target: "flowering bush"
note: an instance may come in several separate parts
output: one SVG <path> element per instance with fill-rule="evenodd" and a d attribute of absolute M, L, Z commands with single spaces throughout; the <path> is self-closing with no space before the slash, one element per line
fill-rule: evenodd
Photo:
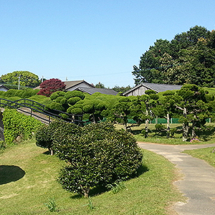
<path fill-rule="evenodd" d="M 199 137 L 194 137 L 196 138 L 193 138 L 189 141 L 192 143 L 199 143 L 201 141 L 197 138 Z"/>

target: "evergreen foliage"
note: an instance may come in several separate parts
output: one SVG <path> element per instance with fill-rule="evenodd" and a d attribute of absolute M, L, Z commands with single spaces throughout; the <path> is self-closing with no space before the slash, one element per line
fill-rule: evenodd
<path fill-rule="evenodd" d="M 137 146 L 135 138 L 130 134 L 123 130 L 117 132 L 112 124 L 102 123 L 92 124 L 82 127 L 77 132 L 77 128 L 70 134 L 62 128 L 54 133 L 53 141 L 56 154 L 60 159 L 67 161 L 70 164 L 61 170 L 59 181 L 62 185 L 64 189 L 81 194 L 87 197 L 91 188 L 97 186 L 105 186 L 108 184 L 113 183 L 117 180 L 125 180 L 135 175 L 142 162 L 142 154 Z"/>
<path fill-rule="evenodd" d="M 38 86 L 41 82 L 39 79 L 39 77 L 33 73 L 32 73 L 28 71 L 13 71 L 15 72 L 5 74 L 1 76 L 1 80 L 5 83 L 9 84 L 13 86 L 17 89 L 18 87 L 18 80 L 20 76 L 20 86 L 25 86 L 34 87 Z M 10 87 L 9 85 L 8 87 Z"/>
<path fill-rule="evenodd" d="M 148 51 L 143 54 L 140 61 L 139 66 L 134 66 L 132 74 L 135 76 L 135 83 L 136 85 L 142 82 L 156 83 L 171 84 L 195 84 L 199 86 L 211 87 L 215 86 L 214 75 L 215 77 L 215 61 L 214 57 L 215 53 L 215 31 L 210 32 L 206 28 L 199 26 L 195 26 L 188 31 L 176 35 L 173 40 L 169 41 L 160 39 L 155 42 L 154 46 L 150 46 Z"/>

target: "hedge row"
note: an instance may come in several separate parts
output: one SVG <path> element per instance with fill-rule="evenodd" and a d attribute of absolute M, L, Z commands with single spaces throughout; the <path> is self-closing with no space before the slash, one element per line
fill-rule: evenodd
<path fill-rule="evenodd" d="M 19 135 L 22 139 L 27 139 L 32 138 L 32 137 L 37 130 L 42 126 L 42 123 L 36 119 L 30 116 L 26 116 L 26 115 L 20 113 L 13 109 L 5 109 L 5 111 L 3 113 L 4 136 L 6 144 L 10 144 L 13 143 Z"/>

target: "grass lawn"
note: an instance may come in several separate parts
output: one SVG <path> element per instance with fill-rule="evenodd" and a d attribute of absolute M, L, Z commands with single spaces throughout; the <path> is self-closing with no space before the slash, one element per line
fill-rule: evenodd
<path fill-rule="evenodd" d="M 54 198 L 58 208 L 58 214 L 78 214 L 82 215 L 93 214 L 128 214 L 132 215 L 137 214 L 158 215 L 167 214 L 166 210 L 173 202 L 182 201 L 184 197 L 173 187 L 172 182 L 179 177 L 176 173 L 174 165 L 161 156 L 151 152 L 144 150 L 143 168 L 140 172 L 140 176 L 129 180 L 124 183 L 126 188 L 114 195 L 112 191 L 101 192 L 95 191 L 90 193 L 90 200 L 95 208 L 90 210 L 89 203 L 89 199 L 86 199 L 76 194 L 68 192 L 62 189 L 60 184 L 56 180 L 59 170 L 65 164 L 56 157 L 48 155 L 47 150 L 37 147 L 34 141 L 29 141 L 24 143 L 7 148 L 4 152 L 0 154 L 0 215 L 12 215 L 48 214 L 52 214 L 44 204 L 49 202 L 50 198 Z"/>
<path fill-rule="evenodd" d="M 141 126 L 131 127 L 131 131 L 134 135 L 137 141 L 142 142 L 160 143 L 163 144 L 180 145 L 195 144 L 188 141 L 182 141 L 182 124 L 172 124 L 171 123 L 170 128 L 177 128 L 177 130 L 173 138 L 166 138 L 166 132 L 159 132 L 161 133 L 156 132 L 155 128 L 155 124 L 149 124 L 149 126 L 148 126 L 150 130 L 148 137 L 146 138 L 141 134 L 141 130 L 143 130 L 145 126 L 144 124 L 139 125 Z M 196 144 L 206 144 L 215 143 L 215 128 L 214 128 L 209 131 L 204 132 L 197 134 L 200 141 L 195 143 Z M 206 123 L 206 126 L 211 127 L 215 127 L 215 123 Z M 123 126 L 118 124 L 115 127 L 119 129 L 124 127 Z M 165 125 L 166 128 L 166 124 L 162 124 Z"/>
<path fill-rule="evenodd" d="M 212 152 L 215 148 L 215 147 L 210 147 L 208 148 L 199 149 L 191 150 L 185 150 L 184 153 L 188 154 L 194 157 L 199 158 L 206 161 L 207 162 L 212 166 L 215 167 L 215 151 L 214 153 Z"/>

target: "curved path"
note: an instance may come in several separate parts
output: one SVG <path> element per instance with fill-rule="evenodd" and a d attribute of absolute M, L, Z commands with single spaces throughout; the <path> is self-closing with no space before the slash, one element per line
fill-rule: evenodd
<path fill-rule="evenodd" d="M 174 183 L 183 194 L 188 198 L 186 203 L 179 202 L 174 205 L 174 210 L 180 215 L 215 215 L 215 168 L 211 166 L 204 161 L 186 154 L 180 152 L 186 150 L 190 150 L 194 149 L 211 147 L 215 147 L 215 144 L 199 145 L 168 145 L 149 143 L 138 142 L 138 144 L 141 148 L 149 150 L 163 156 L 176 165 L 176 166 L 181 172 L 183 176 L 182 180 L 177 181 Z"/>

